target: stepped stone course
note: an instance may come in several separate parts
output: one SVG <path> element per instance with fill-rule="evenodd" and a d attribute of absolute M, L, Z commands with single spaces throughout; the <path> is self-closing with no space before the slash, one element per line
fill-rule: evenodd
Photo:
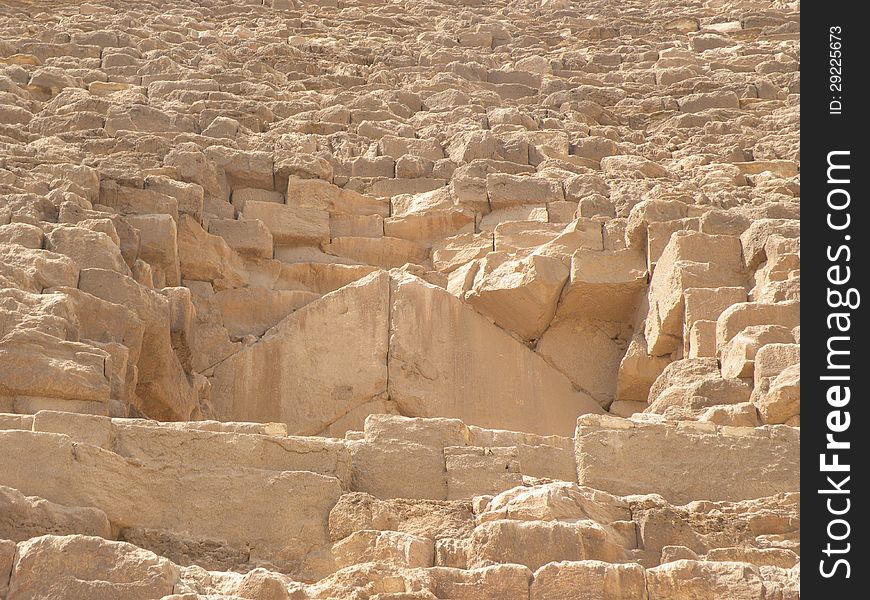
<path fill-rule="evenodd" d="M 800 2 L 783 0 L 203 0 L 89 1 L 7 0 L 0 13 L 0 600 L 98 599 L 438 600 L 799 600 L 800 596 Z"/>

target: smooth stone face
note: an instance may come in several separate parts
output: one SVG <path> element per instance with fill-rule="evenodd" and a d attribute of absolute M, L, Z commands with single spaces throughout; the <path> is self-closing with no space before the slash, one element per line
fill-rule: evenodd
<path fill-rule="evenodd" d="M 389 388 L 391 397 L 403 411 L 423 416 L 443 415 L 459 418 L 468 423 L 488 427 L 527 430 L 537 433 L 566 435 L 571 431 L 564 424 L 571 414 L 600 411 L 598 404 L 581 392 L 575 391 L 569 380 L 534 353 L 446 292 L 413 277 L 402 276 L 393 281 Z M 415 344 L 418 339 L 431 340 L 425 353 Z"/>

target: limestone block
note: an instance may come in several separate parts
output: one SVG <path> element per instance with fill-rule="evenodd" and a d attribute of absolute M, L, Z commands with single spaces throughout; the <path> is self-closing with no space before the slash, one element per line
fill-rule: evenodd
<path fill-rule="evenodd" d="M 111 135 L 115 135 L 120 131 L 161 132 L 177 132 L 181 131 L 192 133 L 195 128 L 193 119 L 186 115 L 172 112 L 167 112 L 142 104 L 137 104 L 129 107 L 111 106 L 106 116 L 105 129 Z M 116 55 L 107 54 L 104 60 L 108 60 L 112 56 Z M 111 66 L 104 63 L 104 66 Z"/>
<path fill-rule="evenodd" d="M 10 580 L 16 551 L 16 543 L 10 540 L 0 540 L 0 595 L 5 598 L 8 592 L 8 584 Z"/>
<path fill-rule="evenodd" d="M 394 440 L 412 442 L 437 448 L 472 446 L 477 436 L 459 419 L 443 418 L 412 418 L 396 415 L 386 415 L 372 414 L 365 421 L 364 439 L 368 442 L 375 443 L 381 442 L 386 443 Z"/>
<path fill-rule="evenodd" d="M 341 493 L 338 479 L 307 472 L 278 472 L 239 467 L 216 467 L 191 470 L 182 465 L 145 465 L 105 450 L 84 444 L 74 445 L 69 437 L 56 434 L 4 430 L 0 435 L 0 450 L 11 459 L 0 464 L 0 483 L 19 489 L 24 494 L 37 495 L 52 501 L 100 508 L 115 527 L 165 528 L 196 537 L 219 539 L 236 548 L 249 548 L 253 556 L 269 556 L 274 561 L 288 565 L 311 548 L 327 543 L 327 514 Z M 265 502 L 261 505 L 252 505 L 246 496 L 251 489 L 257 489 Z M 288 507 L 287 498 L 305 498 Z"/>
<path fill-rule="evenodd" d="M 125 457 L 146 464 L 150 463 L 195 466 L 206 468 L 212 466 L 229 468 L 236 466 L 269 471 L 308 471 L 336 478 L 345 486 L 350 482 L 350 455 L 340 441 L 321 438 L 305 438 L 290 436 L 277 436 L 226 431 L 214 431 L 147 426 L 140 421 L 116 421 L 112 445 L 108 448 Z M 78 441 L 81 435 L 78 430 L 68 427 L 57 433 L 64 433 Z"/>
<path fill-rule="evenodd" d="M 484 523 L 475 528 L 468 549 L 468 565 L 472 568 L 502 563 L 523 564 L 535 570 L 548 563 L 565 560 L 602 560 L 608 562 L 618 562 L 623 549 L 604 527 L 590 521 L 583 521 L 571 523 L 556 521 L 535 521 L 495 520 Z"/>
<path fill-rule="evenodd" d="M 99 269 L 85 269 L 80 276 L 79 289 L 109 302 L 125 306 L 133 311 L 144 326 L 141 356 L 137 364 L 138 380 L 136 385 L 137 405 L 144 413 L 155 418 L 172 419 L 187 419 L 198 406 L 196 391 L 181 359 L 186 357 L 183 353 L 179 356 L 176 352 L 179 340 L 177 336 L 174 340 L 171 328 L 171 309 L 173 304 L 170 298 L 141 286 L 131 278 L 111 271 Z"/>
<path fill-rule="evenodd" d="M 550 202 L 554 202 L 564 200 L 564 194 L 560 183 L 541 178 L 501 173 L 493 173 L 486 176 L 486 186 L 490 207 L 494 209 L 501 209 L 521 205 L 545 205 Z"/>
<path fill-rule="evenodd" d="M 229 246 L 239 254 L 256 258 L 273 258 L 273 236 L 261 220 L 211 219 L 208 226 L 208 233 L 222 237 Z"/>
<path fill-rule="evenodd" d="M 752 377 L 754 372 L 754 360 L 759 349 L 768 344 L 791 344 L 794 340 L 791 329 L 776 325 L 754 325 L 745 328 L 720 348 L 721 366 L 723 376 L 730 378 L 745 378 Z"/>
<path fill-rule="evenodd" d="M 687 288 L 684 293 L 685 305 L 685 315 L 684 320 L 686 331 L 690 330 L 696 321 L 702 320 L 715 322 L 724 310 L 732 305 L 747 301 L 746 289 L 742 287 L 722 287 L 718 288 Z"/>
<path fill-rule="evenodd" d="M 42 229 L 34 225 L 27 223 L 9 223 L 0 226 L 0 244 L 17 244 L 27 248 L 37 250 L 43 248 L 44 242 L 44 233 Z"/>
<path fill-rule="evenodd" d="M 616 396 L 618 400 L 647 402 L 650 388 L 665 368 L 672 361 L 667 357 L 657 357 L 648 355 L 646 340 L 640 335 L 632 338 L 624 355 L 620 362 L 617 378 L 617 392 Z"/>
<path fill-rule="evenodd" d="M 23 400 L 28 397 L 91 401 L 103 404 L 109 399 L 110 385 L 106 375 L 106 362 L 108 355 L 105 351 L 90 344 L 70 341 L 79 337 L 80 331 L 75 303 L 64 293 L 34 294 L 10 288 L 0 291 L 0 332 L 4 340 L 0 353 L 0 370 L 4 375 L 0 382 L 0 394 L 12 398 L 19 397 Z M 104 412 L 104 407 L 96 409 Z"/>
<path fill-rule="evenodd" d="M 700 231 L 698 218 L 683 218 L 667 221 L 649 223 L 646 234 L 647 241 L 646 254 L 650 270 L 654 270 L 656 264 L 670 240 L 673 234 L 678 231 Z"/>
<path fill-rule="evenodd" d="M 43 535 L 70 535 L 74 534 L 89 535 L 106 538 L 111 538 L 111 528 L 105 513 L 98 509 L 89 507 L 64 506 L 36 497 L 24 495 L 16 489 L 0 486 L 0 539 L 23 541 Z"/>
<path fill-rule="evenodd" d="M 430 244 L 440 240 L 445 237 L 464 233 L 473 234 L 474 228 L 474 214 L 470 209 L 462 208 L 432 211 L 424 213 L 408 214 L 404 216 L 384 219 L 383 224 L 383 232 L 385 236 L 410 240 L 424 244 Z"/>
<path fill-rule="evenodd" d="M 280 192 L 276 191 L 254 188 L 237 188 L 232 191 L 231 198 L 231 203 L 237 212 L 243 212 L 248 202 L 267 202 L 279 204 L 284 204 L 284 194 Z"/>
<path fill-rule="evenodd" d="M 103 268 L 117 271 L 129 275 L 129 269 L 123 259 L 118 245 L 105 233 L 90 231 L 81 227 L 56 227 L 45 236 L 45 250 L 68 256 L 81 268 Z"/>
<path fill-rule="evenodd" d="M 419 178 L 432 178 L 434 173 L 434 167 L 435 161 L 418 156 L 408 154 L 401 157 L 395 162 L 395 173 L 396 178 L 410 179 Z M 442 161 L 447 159 L 438 159 Z"/>
<path fill-rule="evenodd" d="M 517 486 L 521 486 L 523 482 L 518 451 L 515 447 L 507 448 L 463 447 L 445 447 L 444 452 L 447 477 L 447 500 L 470 498 L 479 495 L 494 494 Z"/>
<path fill-rule="evenodd" d="M 557 313 L 557 317 L 539 340 L 535 349 L 538 354 L 568 377 L 575 386 L 585 391 L 603 407 L 608 406 L 617 396 L 617 375 L 628 344 L 624 340 L 628 329 L 620 324 L 579 317 L 561 317 L 561 306 Z"/>
<path fill-rule="evenodd" d="M 77 287 L 80 267 L 70 258 L 60 254 L 46 250 L 25 248 L 17 244 L 1 244 L 0 249 L 0 281 L 6 287 L 12 287 L 35 293 L 41 293 L 44 289 L 58 286 Z"/>
<path fill-rule="evenodd" d="M 626 245 L 631 248 L 648 250 L 650 246 L 648 240 L 650 226 L 655 223 L 669 223 L 683 219 L 688 216 L 688 206 L 683 202 L 676 200 L 652 199 L 639 202 L 631 207 L 626 224 Z M 650 262 L 654 262 L 660 257 L 660 251 L 655 255 L 655 259 L 650 258 Z M 669 234 L 679 229 L 672 229 L 666 236 L 665 245 L 669 238 Z"/>
<path fill-rule="evenodd" d="M 407 263 L 418 264 L 424 264 L 428 261 L 429 251 L 427 247 L 415 241 L 391 237 L 338 237 L 332 239 L 330 243 L 323 245 L 323 250 L 328 254 L 349 259 L 355 262 L 385 268 L 399 267 Z"/>
<path fill-rule="evenodd" d="M 417 139 L 387 135 L 380 139 L 380 150 L 383 155 L 398 158 L 407 154 L 418 156 L 432 160 L 438 160 L 444 158 L 444 152 L 441 146 L 437 141 L 430 139 Z"/>
<path fill-rule="evenodd" d="M 748 402 L 752 388 L 745 380 L 721 376 L 715 357 L 709 359 L 685 359 L 673 362 L 668 365 L 650 389 L 648 413 L 660 414 L 669 419 L 680 420 L 691 420 L 699 416 L 712 406 L 733 405 Z"/>
<path fill-rule="evenodd" d="M 683 321 L 685 309 L 684 291 L 689 288 L 712 288 L 735 285 L 742 282 L 739 243 L 737 238 L 726 236 L 715 236 L 694 232 L 677 232 L 671 239 L 656 267 L 650 282 L 649 299 L 650 308 L 645 325 L 645 334 L 650 354 L 657 356 L 667 354 L 679 347 L 683 332 Z"/>
<path fill-rule="evenodd" d="M 753 403 L 757 408 L 763 422 L 770 424 L 787 423 L 792 424 L 790 420 L 800 415 L 800 371 L 799 364 L 795 364 L 786 368 L 764 387 L 756 388 L 757 393 L 753 393 Z"/>
<path fill-rule="evenodd" d="M 335 541 L 343 539 L 355 532 L 365 530 L 396 531 L 427 539 L 466 538 L 474 528 L 474 518 L 470 501 L 447 501 L 412 499 L 392 499 L 380 500 L 368 494 L 357 492 L 343 494 L 330 513 L 329 519 L 330 537 Z"/>
<path fill-rule="evenodd" d="M 639 303 L 639 296 L 646 287 L 646 272 L 644 256 L 640 253 L 632 250 L 608 251 L 599 251 L 580 249 L 572 254 L 570 280 L 562 295 L 557 314 L 562 318 L 573 316 L 610 321 L 628 322 L 632 319 Z"/>
<path fill-rule="evenodd" d="M 619 495 L 657 493 L 672 502 L 683 503 L 695 500 L 739 500 L 757 498 L 785 491 L 799 490 L 799 432 L 790 427 L 778 426 L 744 430 L 705 424 L 666 422 L 662 423 L 643 423 L 611 417 L 589 415 L 579 418 L 575 443 L 579 483 Z M 660 461 L 659 456 L 681 456 L 678 465 Z"/>
<path fill-rule="evenodd" d="M 246 280 L 241 259 L 221 236 L 208 234 L 192 217 L 185 215 L 180 218 L 178 230 L 179 261 L 182 279 L 213 282 L 217 288 L 244 286 Z"/>
<path fill-rule="evenodd" d="M 309 290 L 321 294 L 329 293 L 360 279 L 376 271 L 375 267 L 359 265 L 348 265 L 324 263 L 301 264 L 282 264 L 274 288 L 290 290 Z"/>
<path fill-rule="evenodd" d="M 434 594 L 440 598 L 462 597 L 468 600 L 525 600 L 528 596 L 532 573 L 527 567 L 515 564 L 501 564 L 481 568 L 468 570 L 443 567 L 436 567 L 427 571 L 434 581 Z"/>
<path fill-rule="evenodd" d="M 407 194 L 418 194 L 442 190 L 446 190 L 447 181 L 442 179 L 441 178 L 389 179 L 385 178 L 375 180 L 365 187 L 366 193 L 379 198 L 385 198 Z"/>
<path fill-rule="evenodd" d="M 800 345 L 796 343 L 772 343 L 759 348 L 755 356 L 754 383 L 757 388 L 767 378 L 775 377 L 787 368 L 800 363 Z"/>
<path fill-rule="evenodd" d="M 533 255 L 525 259 L 506 261 L 482 277 L 476 279 L 472 288 L 465 296 L 466 301 L 481 313 L 493 319 L 495 323 L 527 340 L 537 339 L 546 330 L 556 311 L 556 303 L 568 276 L 568 270 L 558 259 Z"/>
<path fill-rule="evenodd" d="M 561 521 L 570 522 L 589 520 L 604 524 L 631 520 L 631 508 L 625 500 L 604 492 L 566 482 L 554 482 L 531 487 L 518 487 L 503 492 L 497 495 L 487 503 L 485 510 L 477 514 L 480 523 L 498 520 L 543 521 Z"/>
<path fill-rule="evenodd" d="M 389 531 L 361 530 L 357 531 L 333 545 L 332 552 L 337 567 L 341 568 L 361 563 L 372 562 L 383 563 L 412 568 L 431 567 L 434 563 L 434 546 L 432 541 L 411 534 Z"/>
<path fill-rule="evenodd" d="M 231 189 L 247 187 L 251 188 L 272 189 L 273 183 L 273 163 L 272 154 L 265 152 L 240 150 L 219 145 L 205 147 L 203 153 L 207 160 L 225 172 L 228 185 Z M 224 197 L 225 201 L 229 199 L 228 195 Z"/>
<path fill-rule="evenodd" d="M 390 199 L 391 213 L 391 217 L 420 216 L 432 211 L 445 210 L 449 210 L 454 208 L 454 203 L 447 187 L 420 193 L 406 193 L 395 195 Z"/>
<path fill-rule="evenodd" d="M 32 430 L 51 433 L 59 433 L 68 435 L 76 441 L 111 450 L 115 439 L 115 429 L 110 418 L 106 417 L 89 415 L 80 415 L 73 413 L 44 410 L 34 414 L 32 422 Z"/>
<path fill-rule="evenodd" d="M 204 189 L 197 184 L 178 181 L 162 175 L 147 175 L 144 180 L 144 188 L 176 199 L 179 216 L 183 214 L 189 215 L 199 223 L 202 219 L 204 196 Z"/>
<path fill-rule="evenodd" d="M 547 204 L 548 220 L 551 223 L 568 223 L 572 221 L 578 216 L 591 216 L 589 215 L 578 215 L 578 203 L 566 200 L 553 202 Z"/>
<path fill-rule="evenodd" d="M 691 359 L 698 358 L 717 357 L 716 338 L 716 321 L 696 320 L 692 324 L 687 336 L 684 339 L 684 355 Z"/>
<path fill-rule="evenodd" d="M 447 146 L 447 156 L 456 163 L 468 163 L 476 159 L 493 159 L 498 157 L 498 140 L 489 130 L 474 130 L 462 132 L 453 136 Z"/>
<path fill-rule="evenodd" d="M 763 600 L 766 596 L 765 584 L 758 567 L 738 562 L 714 562 L 687 560 L 678 560 L 647 570 L 647 587 L 649 600 L 686 600 L 703 597 L 711 598 L 726 597 L 736 600 Z"/>
<path fill-rule="evenodd" d="M 352 467 L 351 490 L 365 492 L 381 499 L 398 498 L 416 498 L 440 500 L 447 500 L 447 480 L 443 450 L 435 447 L 395 440 L 388 443 L 378 442 L 355 442 L 348 444 L 352 457 Z M 413 473 L 414 478 L 396 478 L 398 472 Z"/>
<path fill-rule="evenodd" d="M 535 572 L 530 591 L 530 600 L 622 600 L 628 598 L 639 600 L 647 600 L 645 572 L 642 566 L 635 564 L 611 564 L 599 561 L 585 560 L 553 562 L 544 565 Z"/>
<path fill-rule="evenodd" d="M 176 222 L 168 215 L 132 215 L 125 218 L 138 233 L 140 241 L 139 258 L 149 263 L 154 271 L 157 287 L 179 286 L 181 274 L 177 241 L 177 229 Z"/>
<path fill-rule="evenodd" d="M 468 424 L 549 434 L 566 434 L 565 422 L 572 414 L 601 411 L 598 405 L 582 392 L 575 391 L 569 380 L 524 346 L 447 292 L 408 275 L 395 276 L 392 283 L 389 376 L 389 393 L 403 414 L 456 417 Z M 420 352 L 419 339 L 430 340 L 424 352 Z"/>
<path fill-rule="evenodd" d="M 710 109 L 723 108 L 732 108 L 736 109 L 740 108 L 740 104 L 739 99 L 735 93 L 730 91 L 719 91 L 707 93 L 690 94 L 679 99 L 678 103 L 681 112 L 688 113 L 696 113 Z"/>
<path fill-rule="evenodd" d="M 533 219 L 527 221 L 524 214 L 520 214 L 517 220 L 508 219 L 495 224 L 493 231 L 494 249 L 499 252 L 515 252 L 519 250 L 531 249 L 553 241 L 563 232 L 565 225 L 558 223 L 550 223 Z M 500 216 L 498 210 L 485 217 L 493 219 L 507 217 L 503 212 Z M 483 220 L 481 224 L 483 229 Z"/>
<path fill-rule="evenodd" d="M 178 220 L 178 202 L 174 197 L 151 189 L 145 189 L 123 185 L 119 185 L 115 180 L 101 180 L 100 187 L 99 203 L 114 209 L 122 215 L 141 214 L 167 214 Z"/>
<path fill-rule="evenodd" d="M 261 336 L 268 330 L 276 325 L 289 314 L 320 297 L 318 293 L 301 290 L 270 290 L 262 288 L 245 287 L 218 291 L 213 298 L 221 313 L 223 324 L 230 336 L 241 338 L 247 335 Z"/>
<path fill-rule="evenodd" d="M 743 258 L 747 269 L 753 270 L 767 259 L 765 248 L 768 238 L 774 235 L 790 238 L 796 238 L 800 236 L 800 221 L 792 219 L 760 219 L 753 222 L 740 236 L 741 243 L 743 248 Z"/>
<path fill-rule="evenodd" d="M 568 267 L 570 263 L 570 256 L 579 249 L 603 250 L 603 235 L 601 222 L 595 219 L 580 217 L 565 226 L 557 236 L 536 248 L 533 253 L 558 258 Z"/>
<path fill-rule="evenodd" d="M 330 240 L 330 223 L 329 214 L 325 211 L 314 208 L 300 207 L 282 204 L 276 202 L 248 200 L 245 204 L 240 216 L 242 220 L 255 219 L 261 221 L 271 235 L 275 245 L 317 245 Z"/>
<path fill-rule="evenodd" d="M 466 233 L 446 237 L 433 245 L 432 250 L 432 257 L 433 265 L 438 271 L 450 273 L 470 261 L 481 258 L 494 249 L 492 235 L 487 233 Z"/>
<path fill-rule="evenodd" d="M 333 213 L 339 213 L 359 215 L 370 215 L 375 214 L 385 217 L 390 216 L 390 208 L 389 201 L 369 196 L 347 189 L 343 189 L 319 179 L 303 179 L 296 177 L 289 177 L 286 196 L 286 205 L 315 208 Z"/>
<path fill-rule="evenodd" d="M 614 155 L 601 158 L 601 167 L 604 174 L 613 177 L 623 177 L 636 179 L 653 178 L 665 178 L 670 177 L 669 171 L 657 163 L 639 156 L 633 155 Z"/>
<path fill-rule="evenodd" d="M 331 238 L 342 237 L 382 237 L 384 234 L 384 225 L 383 218 L 379 215 L 348 215 L 338 214 L 329 216 L 329 234 Z"/>
<path fill-rule="evenodd" d="M 293 434 L 316 435 L 351 409 L 371 400 L 387 397 L 387 348 L 389 321 L 388 291 L 389 279 L 386 273 L 379 271 L 306 305 L 284 319 L 258 342 L 245 348 L 215 367 L 212 383 L 212 402 L 222 419 L 286 423 Z"/>
<path fill-rule="evenodd" d="M 587 136 L 589 137 L 581 138 L 571 145 L 570 153 L 585 158 L 598 162 L 604 157 L 619 154 L 619 147 L 613 140 L 599 136 Z"/>
<path fill-rule="evenodd" d="M 100 600 L 123 597 L 133 600 L 148 600 L 171 594 L 180 574 L 178 567 L 165 558 L 123 542 L 108 541 L 101 538 L 82 535 L 64 536 L 47 535 L 19 543 L 16 562 L 9 586 L 9 597 L 25 599 L 60 597 L 85 597 Z"/>
<path fill-rule="evenodd" d="M 800 324 L 800 304 L 797 300 L 771 304 L 750 302 L 734 304 L 721 313 L 717 321 L 717 348 L 721 349 L 744 329 L 751 326 L 776 325 L 792 329 Z"/>

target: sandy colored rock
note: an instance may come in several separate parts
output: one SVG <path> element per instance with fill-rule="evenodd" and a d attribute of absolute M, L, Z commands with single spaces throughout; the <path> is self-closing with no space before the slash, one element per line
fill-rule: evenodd
<path fill-rule="evenodd" d="M 108 541 L 100 538 L 81 535 L 64 537 L 47 535 L 19 543 L 18 556 L 9 586 L 9 598 L 38 599 L 70 595 L 94 598 L 106 598 L 157 599 L 170 594 L 179 578 L 178 568 L 168 560 L 125 543 Z"/>
<path fill-rule="evenodd" d="M 733 500 L 755 498 L 783 491 L 796 491 L 799 487 L 798 431 L 784 426 L 753 429 L 718 427 L 712 424 L 679 423 L 675 422 L 649 423 L 592 415 L 579 418 L 575 440 L 579 483 L 617 494 L 657 493 L 674 502 L 687 502 L 694 499 Z M 641 459 L 637 449 L 650 445 L 659 447 L 662 453 L 679 453 L 689 446 L 695 451 L 684 455 L 681 468 L 683 473 L 692 472 L 698 474 L 692 478 L 674 476 L 673 467 L 666 467 L 669 473 L 655 472 L 653 460 Z M 620 447 L 620 453 L 603 452 L 598 448 Z M 770 461 L 775 456 L 775 464 Z"/>
<path fill-rule="evenodd" d="M 549 257 L 533 255 L 523 261 L 507 261 L 476 280 L 472 288 L 465 296 L 465 300 L 483 314 L 490 317 L 505 330 L 514 332 L 524 339 L 531 340 L 539 338 L 548 326 L 555 313 L 557 300 L 568 277 L 568 271 L 560 261 Z"/>
<path fill-rule="evenodd" d="M 412 277 L 402 276 L 393 280 L 389 368 L 389 394 L 403 412 L 424 416 L 444 415 L 459 418 L 467 423 L 489 427 L 529 429 L 536 433 L 567 434 L 564 424 L 572 413 L 597 412 L 599 407 L 582 392 L 577 392 L 566 378 L 533 353 L 446 292 Z M 455 357 L 460 350 L 451 347 L 460 340 L 471 345 L 465 352 L 473 362 L 465 362 L 461 371 L 456 368 Z M 419 354 L 413 340 L 430 339 L 430 347 L 426 353 Z M 541 414 L 548 414 L 547 423 L 540 419 Z M 427 305 L 427 309 L 421 313 L 420 308 Z M 516 374 L 505 379 L 504 374 Z M 494 354 L 491 348 L 500 348 Z"/>
<path fill-rule="evenodd" d="M 616 565 L 598 561 L 584 560 L 582 561 L 566 561 L 549 563 L 536 571 L 532 585 L 530 597 L 534 600 L 619 600 L 625 598 L 647 599 L 644 568 L 634 564 Z"/>
<path fill-rule="evenodd" d="M 108 538 L 111 534 L 110 524 L 104 513 L 98 509 L 81 507 L 68 507 L 52 503 L 41 498 L 24 496 L 18 490 L 6 487 L 0 487 L 0 500 L 3 506 L 3 517 L 0 526 L 0 538 L 15 541 L 22 541 L 43 535 L 64 535 L 79 534 Z"/>
<path fill-rule="evenodd" d="M 554 0 L 375 3 L 362 0 L 228 0 L 127 3 L 29 0 L 0 8 L 0 501 L 0 597 L 315 600 L 725 599 L 796 600 L 800 597 L 800 498 L 799 494 L 801 241 L 800 3 Z"/>
<path fill-rule="evenodd" d="M 216 367 L 212 384 L 216 410 L 224 419 L 285 422 L 293 433 L 307 435 L 317 434 L 356 406 L 387 395 L 388 292 L 389 276 L 380 271 L 308 304 L 280 322 L 259 342 L 240 351 Z M 267 377 L 273 378 L 274 383 L 269 385 L 253 384 Z M 354 338 L 355 344 L 346 344 L 348 338 Z M 343 356 L 333 353 L 341 347 Z"/>

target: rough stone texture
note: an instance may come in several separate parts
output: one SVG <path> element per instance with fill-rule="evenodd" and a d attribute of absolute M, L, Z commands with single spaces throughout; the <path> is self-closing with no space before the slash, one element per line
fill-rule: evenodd
<path fill-rule="evenodd" d="M 104 512 L 93 508 L 67 507 L 38 498 L 25 496 L 16 489 L 0 486 L 0 539 L 21 541 L 42 535 L 64 535 L 77 534 L 97 536 L 106 538 L 111 535 L 110 524 Z"/>
<path fill-rule="evenodd" d="M 798 599 L 800 577 L 800 499 L 797 490 L 800 411 L 800 3 L 759 1 L 469 0 L 215 0 L 117 1 L 11 0 L 0 7 L 0 598 L 238 598 L 276 600 Z"/>
<path fill-rule="evenodd" d="M 56 597 L 84 597 L 107 600 L 120 597 L 136 600 L 156 599 L 171 593 L 179 577 L 178 567 L 167 559 L 125 543 L 107 541 L 99 537 L 81 536 L 62 537 L 47 535 L 18 544 L 17 557 L 10 583 L 9 598 L 36 599 Z"/>
<path fill-rule="evenodd" d="M 738 500 L 756 498 L 784 491 L 797 491 L 799 487 L 799 433 L 794 429 L 786 426 L 757 428 L 724 427 L 686 422 L 649 423 L 611 417 L 586 416 L 578 419 L 575 442 L 578 467 L 578 482 L 617 494 L 657 493 L 674 502 L 687 502 L 694 500 Z M 680 457 L 675 464 L 659 460 L 660 456 Z"/>

